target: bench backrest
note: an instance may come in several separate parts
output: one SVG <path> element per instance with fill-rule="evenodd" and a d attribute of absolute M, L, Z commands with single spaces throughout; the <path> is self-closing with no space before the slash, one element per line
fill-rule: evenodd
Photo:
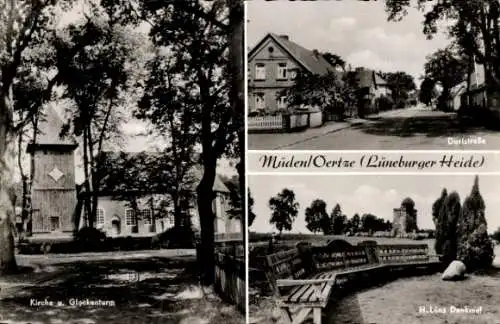
<path fill-rule="evenodd" d="M 277 252 L 267 256 L 267 267 L 266 274 L 273 290 L 277 292 L 276 281 L 278 279 L 303 279 L 307 277 L 311 274 L 312 270 L 303 260 L 301 254 L 297 248 L 293 248 L 288 250 Z"/>
<path fill-rule="evenodd" d="M 396 245 L 377 245 L 377 252 L 380 263 L 394 263 L 417 262 L 424 262 L 429 261 L 429 248 L 427 244 L 400 244 Z"/>
<path fill-rule="evenodd" d="M 314 257 L 314 263 L 317 271 L 329 271 L 359 266 L 372 263 L 367 252 L 369 248 L 362 246 L 353 246 L 341 249 L 337 247 L 325 246 L 313 247 L 311 251 Z"/>

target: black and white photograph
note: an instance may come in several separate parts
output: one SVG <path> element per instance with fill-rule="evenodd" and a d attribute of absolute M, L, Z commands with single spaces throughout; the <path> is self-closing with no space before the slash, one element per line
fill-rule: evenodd
<path fill-rule="evenodd" d="M 245 185 L 244 76 L 244 2 L 239 0 L 193 1 L 78 0 L 0 1 L 0 323 L 115 323 L 244 324 L 246 309 L 245 248 Z"/>
<path fill-rule="evenodd" d="M 500 219 L 497 214 L 500 204 L 500 175 L 451 174 L 447 175 L 326 175 L 322 176 L 300 175 L 265 175 L 249 174 L 248 220 L 249 314 L 250 323 L 290 323 L 387 324 L 500 323 Z"/>
<path fill-rule="evenodd" d="M 500 14 L 498 1 L 387 1 L 249 1 L 247 7 L 247 93 L 248 149 L 256 150 L 495 150 L 500 148 L 500 73 L 498 61 L 500 41 L 497 22 Z"/>

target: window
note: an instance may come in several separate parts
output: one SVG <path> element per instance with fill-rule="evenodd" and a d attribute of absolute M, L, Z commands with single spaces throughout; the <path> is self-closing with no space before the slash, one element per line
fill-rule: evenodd
<path fill-rule="evenodd" d="M 150 209 L 145 209 L 147 210 L 142 210 L 142 212 L 141 212 L 144 224 L 149 225 L 153 224 L 152 223 L 152 213 Z"/>
<path fill-rule="evenodd" d="M 278 70 L 277 79 L 286 80 L 287 78 L 287 64 L 285 63 L 279 63 L 278 66 Z"/>
<path fill-rule="evenodd" d="M 277 106 L 279 109 L 283 109 L 287 107 L 286 98 L 286 96 L 282 96 L 278 98 L 277 102 Z"/>
<path fill-rule="evenodd" d="M 54 231 L 59 230 L 60 226 L 59 219 L 59 217 L 50 217 L 50 231 Z"/>
<path fill-rule="evenodd" d="M 125 213 L 126 219 L 126 225 L 131 226 L 132 226 L 136 225 L 136 221 L 135 212 L 133 209 L 126 209 Z"/>
<path fill-rule="evenodd" d="M 174 225 L 175 223 L 174 217 L 173 216 L 169 216 L 171 217 L 168 217 L 168 224 L 170 225 Z"/>
<path fill-rule="evenodd" d="M 101 225 L 105 223 L 104 213 L 104 209 L 100 208 L 98 208 L 97 211 L 96 219 L 96 223 L 99 225 Z"/>
<path fill-rule="evenodd" d="M 265 107 L 264 95 L 262 93 L 259 93 L 255 94 L 255 108 L 258 109 L 264 109 Z"/>
<path fill-rule="evenodd" d="M 258 80 L 265 80 L 266 78 L 266 69 L 265 64 L 259 63 L 257 63 L 255 69 L 255 79 Z"/>

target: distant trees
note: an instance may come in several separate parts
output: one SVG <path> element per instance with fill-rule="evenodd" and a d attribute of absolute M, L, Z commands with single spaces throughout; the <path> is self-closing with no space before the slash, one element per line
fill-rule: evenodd
<path fill-rule="evenodd" d="M 361 231 L 371 233 L 379 231 L 390 231 L 392 228 L 392 223 L 376 216 L 372 214 L 368 213 L 369 214 L 363 214 L 361 218 Z"/>
<path fill-rule="evenodd" d="M 413 200 L 411 198 L 407 197 L 402 201 L 401 206 L 405 209 L 407 216 L 405 232 L 409 233 L 414 231 L 418 231 L 417 220 L 417 211 L 415 208 L 415 204 Z"/>
<path fill-rule="evenodd" d="M 314 233 L 322 232 L 326 235 L 330 234 L 332 226 L 331 220 L 326 210 L 326 202 L 320 199 L 316 199 L 312 201 L 310 206 L 306 208 L 305 213 L 305 217 L 306 225 L 307 229 Z"/>
<path fill-rule="evenodd" d="M 341 208 L 339 204 L 337 203 L 333 209 L 331 215 L 331 219 L 333 223 L 333 234 L 338 235 L 345 233 L 347 229 L 347 225 L 348 221 L 346 215 L 342 214 Z"/>
<path fill-rule="evenodd" d="M 336 54 L 328 52 L 326 52 L 321 54 L 325 60 L 329 62 L 332 66 L 336 67 L 340 67 L 345 73 L 346 67 L 346 61 L 340 56 Z"/>
<path fill-rule="evenodd" d="M 394 72 L 386 73 L 385 76 L 387 83 L 388 87 L 391 91 L 391 96 L 394 103 L 397 107 L 404 107 L 409 97 L 410 92 L 416 90 L 416 85 L 412 76 L 403 71 Z"/>
<path fill-rule="evenodd" d="M 284 230 L 290 231 L 295 220 L 298 214 L 298 210 L 300 206 L 296 199 L 295 194 L 292 190 L 285 188 L 279 193 L 275 197 L 270 198 L 269 203 L 269 207 L 272 212 L 271 216 L 270 223 L 275 225 L 277 229 L 280 233 Z"/>

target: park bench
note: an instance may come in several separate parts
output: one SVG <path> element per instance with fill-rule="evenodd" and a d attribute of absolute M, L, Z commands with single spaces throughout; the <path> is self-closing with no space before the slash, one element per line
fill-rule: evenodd
<path fill-rule="evenodd" d="M 294 324 L 301 323 L 312 313 L 315 324 L 320 324 L 322 310 L 326 307 L 335 287 L 342 287 L 345 283 L 352 282 L 360 278 L 382 278 L 394 269 L 415 269 L 425 268 L 433 270 L 441 263 L 428 254 L 428 248 L 427 244 L 415 245 L 379 245 L 368 242 L 353 247 L 332 245 L 306 248 L 300 249 L 296 248 L 267 255 L 267 264 L 266 275 L 274 292 L 277 303 L 285 322 Z"/>
<path fill-rule="evenodd" d="M 311 247 L 302 252 L 296 248 L 275 253 L 267 256 L 267 267 L 266 274 L 274 292 L 282 315 L 285 321 L 293 324 L 302 323 L 312 311 L 314 324 L 320 324 L 322 310 L 327 306 L 332 289 L 335 285 L 342 284 L 350 277 L 366 273 L 384 267 L 384 265 L 371 263 L 367 253 L 368 247 L 354 246 L 345 251 L 326 246 L 321 247 Z"/>

